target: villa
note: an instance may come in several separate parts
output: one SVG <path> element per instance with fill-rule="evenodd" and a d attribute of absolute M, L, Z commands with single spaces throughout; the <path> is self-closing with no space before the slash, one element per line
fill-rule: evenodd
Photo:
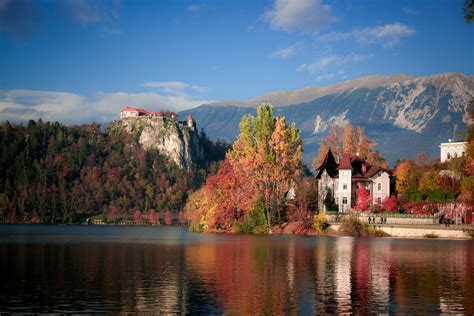
<path fill-rule="evenodd" d="M 319 209 L 326 211 L 323 201 L 329 191 L 335 200 L 340 212 L 348 212 L 357 202 L 356 191 L 359 186 L 364 186 L 370 191 L 372 198 L 372 205 L 381 204 L 386 198 L 390 196 L 390 178 L 391 174 L 389 170 L 371 164 L 358 156 L 352 156 L 348 153 L 344 153 L 340 162 L 341 163 L 337 163 L 330 149 L 329 149 L 321 165 L 317 170 L 317 174 L 316 178 L 319 179 L 318 190 L 319 188 Z"/>

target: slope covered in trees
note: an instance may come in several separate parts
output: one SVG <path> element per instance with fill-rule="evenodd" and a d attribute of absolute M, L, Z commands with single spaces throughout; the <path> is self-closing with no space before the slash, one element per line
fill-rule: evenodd
<path fill-rule="evenodd" d="M 0 126 L 0 222 L 74 223 L 83 221 L 86 217 L 102 213 L 107 219 L 132 218 L 138 211 L 142 213 L 151 213 L 155 217 L 177 216 L 187 198 L 187 192 L 200 186 L 210 172 L 216 169 L 216 161 L 224 158 L 227 145 L 222 143 L 212 143 L 203 134 L 199 135 L 207 157 L 191 169 L 180 168 L 157 151 L 146 151 L 132 136 L 117 128 L 110 133 L 102 131 L 99 125 L 64 126 L 58 123 L 40 122 L 31 121 L 25 126 L 15 126 L 6 122 Z"/>

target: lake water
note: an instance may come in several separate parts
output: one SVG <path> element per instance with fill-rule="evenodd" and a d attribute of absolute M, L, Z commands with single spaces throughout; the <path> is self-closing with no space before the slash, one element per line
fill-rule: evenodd
<path fill-rule="evenodd" d="M 412 240 L 393 239 L 231 235 L 201 234 L 190 233 L 186 229 L 173 227 L 53 226 L 0 226 L 0 312 L 113 312 L 268 314 L 322 314 L 343 312 L 366 313 L 474 313 L 474 241 Z"/>

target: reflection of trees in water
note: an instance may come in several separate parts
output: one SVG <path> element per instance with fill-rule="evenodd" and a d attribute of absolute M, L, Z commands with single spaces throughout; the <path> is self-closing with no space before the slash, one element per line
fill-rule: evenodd
<path fill-rule="evenodd" d="M 305 238 L 257 236 L 212 236 L 190 244 L 89 243 L 1 245 L 0 268 L 5 271 L 1 277 L 0 306 L 30 306 L 31 311 L 57 312 L 70 310 L 181 313 L 208 313 L 255 314 L 311 313 L 322 314 L 348 312 L 364 314 L 369 313 L 454 313 L 462 311 L 468 314 L 474 313 L 474 258 L 470 242 L 386 240 L 381 239 L 327 238 Z M 25 280 L 21 285 L 17 280 Z"/>

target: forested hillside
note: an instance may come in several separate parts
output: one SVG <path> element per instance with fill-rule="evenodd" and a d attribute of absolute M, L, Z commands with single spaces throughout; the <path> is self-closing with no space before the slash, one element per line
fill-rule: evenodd
<path fill-rule="evenodd" d="M 92 215 L 100 214 L 110 220 L 121 218 L 131 218 L 136 211 L 147 213 L 152 210 L 159 214 L 180 212 L 190 190 L 198 188 L 210 172 L 217 168 L 215 161 L 223 159 L 227 147 L 224 143 L 213 144 L 203 134 L 199 135 L 206 156 L 190 169 L 180 168 L 173 162 L 155 150 L 144 150 L 133 136 L 119 129 L 114 129 L 109 133 L 98 125 L 65 126 L 58 123 L 40 122 L 31 121 L 25 126 L 12 125 L 7 122 L 0 126 L 0 222 L 67 223 L 77 223 Z"/>

